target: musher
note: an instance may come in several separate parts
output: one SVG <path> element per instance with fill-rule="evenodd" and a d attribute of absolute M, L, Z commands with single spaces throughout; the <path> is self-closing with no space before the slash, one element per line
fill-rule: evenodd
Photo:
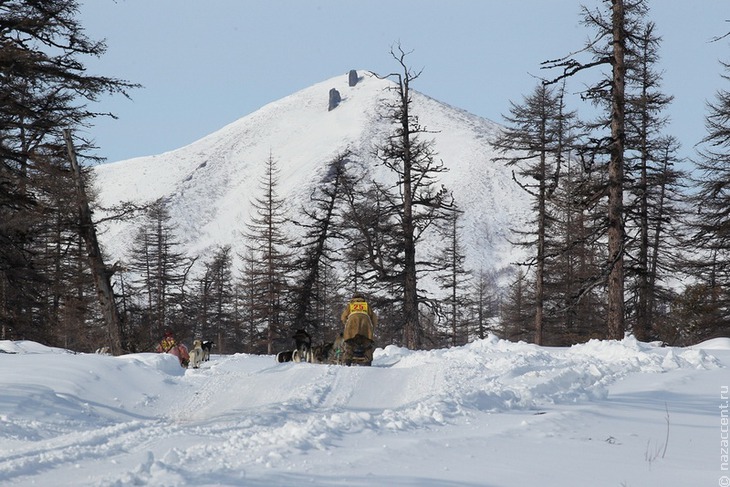
<path fill-rule="evenodd" d="M 373 312 L 368 303 L 363 295 L 359 293 L 355 293 L 341 314 L 341 320 L 344 326 L 343 340 L 347 343 L 345 361 L 348 364 L 352 363 L 354 356 L 358 355 L 358 352 L 364 352 L 364 356 L 366 361 L 366 365 L 370 365 L 372 361 L 374 348 L 373 345 L 374 329 L 377 324 L 377 315 Z"/>

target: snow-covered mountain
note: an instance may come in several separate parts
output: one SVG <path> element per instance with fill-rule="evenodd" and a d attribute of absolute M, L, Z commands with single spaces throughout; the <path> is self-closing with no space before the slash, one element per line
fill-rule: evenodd
<path fill-rule="evenodd" d="M 382 119 L 382 100 L 394 96 L 391 81 L 381 79 L 365 71 L 359 71 L 359 82 L 351 87 L 345 74 L 327 80 L 272 103 L 185 147 L 166 153 L 97 166 L 95 170 L 101 205 L 108 206 L 127 200 L 139 202 L 167 197 L 172 218 L 179 230 L 178 239 L 190 255 L 199 255 L 216 245 L 230 244 L 235 251 L 242 248 L 242 233 L 250 217 L 251 201 L 259 196 L 259 181 L 263 175 L 266 161 L 272 156 L 280 169 L 280 195 L 288 201 L 292 217 L 296 216 L 336 154 L 348 148 L 381 179 L 388 177 L 370 156 L 373 143 L 381 141 L 390 128 Z M 422 126 L 433 132 L 435 149 L 449 171 L 443 174 L 441 182 L 454 192 L 457 204 L 465 211 L 463 219 L 463 242 L 470 269 L 501 270 L 515 260 L 514 250 L 508 242 L 509 232 L 526 216 L 528 200 L 511 179 L 511 172 L 501 163 L 492 161 L 494 153 L 489 143 L 500 129 L 499 125 L 415 92 L 413 110 Z M 113 259 L 124 259 L 135 233 L 135 222 L 111 225 L 103 229 L 102 242 Z M 329 91 L 337 88 L 342 100 L 337 108 L 328 111 Z"/>

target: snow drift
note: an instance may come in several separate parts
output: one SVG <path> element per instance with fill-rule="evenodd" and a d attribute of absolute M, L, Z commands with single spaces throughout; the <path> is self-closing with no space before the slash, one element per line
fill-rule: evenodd
<path fill-rule="evenodd" d="M 0 483 L 18 485 L 91 486 L 162 485 L 333 486 L 579 486 L 716 485 L 723 474 L 720 461 L 721 409 L 727 407 L 730 344 L 726 338 L 688 348 L 667 348 L 639 342 L 630 337 L 620 341 L 594 341 L 562 349 L 503 341 L 493 336 L 461 347 L 417 352 L 391 346 L 376 350 L 373 368 L 274 362 L 274 357 L 250 355 L 215 356 L 200 369 L 183 370 L 172 355 L 136 354 L 117 357 L 73 353 L 28 342 L 0 341 L 0 422 Z"/>

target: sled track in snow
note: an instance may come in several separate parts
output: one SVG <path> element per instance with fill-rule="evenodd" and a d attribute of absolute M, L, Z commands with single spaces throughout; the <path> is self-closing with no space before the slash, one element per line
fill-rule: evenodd
<path fill-rule="evenodd" d="M 422 439 L 444 426 L 466 427 L 483 412 L 522 410 L 531 415 L 547 412 L 552 404 L 603 401 L 609 385 L 633 373 L 662 373 L 676 369 L 719 368 L 716 360 L 700 351 L 655 348 L 628 340 L 618 343 L 597 343 L 556 350 L 492 340 L 443 351 L 411 352 L 389 349 L 379 352 L 373 367 L 321 365 L 302 363 L 275 363 L 272 356 L 217 355 L 199 369 L 183 371 L 157 356 L 120 358 L 85 357 L 80 367 L 72 357 L 56 361 L 71 372 L 56 383 L 48 383 L 46 368 L 34 384 L 8 382 L 5 405 L 13 414 L 0 415 L 4 448 L 0 453 L 0 485 L 85 485 L 121 487 L 128 485 L 205 485 L 213 471 L 218 485 L 249 485 L 246 473 L 269 469 L 318 471 L 312 459 L 327 460 L 335 452 L 347 461 L 357 462 L 352 445 L 398 445 L 403 432 L 423 430 Z M 523 416 L 505 415 L 507 420 Z"/>
<path fill-rule="evenodd" d="M 20 448 L 0 457 L 0 482 L 9 482 L 28 474 L 35 474 L 39 471 L 52 470 L 64 465 L 73 464 L 80 460 L 103 459 L 126 453 L 132 448 L 148 442 L 151 434 L 158 438 L 176 434 L 176 430 L 168 425 L 156 422 L 151 424 L 144 421 L 132 421 L 91 431 L 83 431 L 56 437 L 26 448 Z"/>

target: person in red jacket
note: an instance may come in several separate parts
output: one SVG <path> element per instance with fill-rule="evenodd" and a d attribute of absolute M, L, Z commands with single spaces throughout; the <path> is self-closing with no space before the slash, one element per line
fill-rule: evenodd
<path fill-rule="evenodd" d="M 157 346 L 156 352 L 160 353 L 168 353 L 176 346 L 176 342 L 170 329 L 166 329 L 164 335 L 164 336 Z"/>
<path fill-rule="evenodd" d="M 182 367 L 187 367 L 189 362 L 189 353 L 187 347 L 181 343 L 177 343 L 170 329 L 166 329 L 164 336 L 157 346 L 156 351 L 160 353 L 169 353 L 176 356 L 179 360 Z"/>

